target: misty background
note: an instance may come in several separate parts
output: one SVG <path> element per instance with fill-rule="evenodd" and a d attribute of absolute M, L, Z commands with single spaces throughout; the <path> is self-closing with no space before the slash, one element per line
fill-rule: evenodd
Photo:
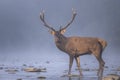
<path fill-rule="evenodd" d="M 71 18 L 72 14 L 72 8 L 76 9 L 77 15 L 73 23 L 70 25 L 65 34 L 67 36 L 82 36 L 97 37 L 105 39 L 108 43 L 107 47 L 103 53 L 103 57 L 106 63 L 107 64 L 111 64 L 115 63 L 120 60 L 119 58 L 120 54 L 120 24 L 120 0 L 0 0 L 0 60 L 1 64 L 17 64 L 21 63 L 22 64 L 26 63 L 42 65 L 39 63 L 48 61 L 52 62 L 56 62 L 56 63 L 60 61 L 65 63 L 68 64 L 68 59 L 69 59 L 67 55 L 57 49 L 54 43 L 54 37 L 50 34 L 49 33 L 47 28 L 43 26 L 42 22 L 40 21 L 39 16 L 40 12 L 43 10 L 45 11 L 45 15 L 46 21 L 56 29 L 59 30 L 60 26 L 64 26 Z M 81 58 L 86 60 L 83 60 L 82 64 L 87 63 L 85 64 L 89 64 L 88 60 L 86 59 L 97 60 L 94 58 L 89 56 L 85 56 Z"/>

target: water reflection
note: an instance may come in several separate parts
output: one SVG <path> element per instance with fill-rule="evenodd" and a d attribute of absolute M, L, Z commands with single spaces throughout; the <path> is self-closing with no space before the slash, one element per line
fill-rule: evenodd
<path fill-rule="evenodd" d="M 62 78 L 62 80 L 102 80 L 102 77 L 68 77 L 66 78 Z"/>
<path fill-rule="evenodd" d="M 82 79 L 82 77 L 77 77 L 76 80 L 83 80 Z M 71 78 L 73 77 L 68 77 L 69 79 L 67 80 L 74 80 L 76 79 Z"/>

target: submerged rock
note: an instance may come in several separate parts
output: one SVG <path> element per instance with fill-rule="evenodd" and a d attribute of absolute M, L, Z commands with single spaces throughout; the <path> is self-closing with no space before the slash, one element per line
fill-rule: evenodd
<path fill-rule="evenodd" d="M 20 78 L 18 79 L 16 80 L 23 80 Z"/>
<path fill-rule="evenodd" d="M 15 69 L 9 69 L 4 71 L 7 72 L 10 74 L 14 74 L 19 71 Z"/>
<path fill-rule="evenodd" d="M 48 64 L 51 62 L 47 61 L 45 62 Z"/>
<path fill-rule="evenodd" d="M 107 66 L 103 67 L 106 68 L 110 68 Z"/>
<path fill-rule="evenodd" d="M 66 74 L 61 76 L 62 77 L 79 77 L 81 76 L 76 74 L 72 74 L 70 75 Z"/>
<path fill-rule="evenodd" d="M 0 70 L 4 69 L 2 68 L 4 67 L 0 67 Z"/>
<path fill-rule="evenodd" d="M 39 68 L 25 68 L 24 71 L 29 72 L 46 72 L 46 68 L 41 69 Z"/>
<path fill-rule="evenodd" d="M 120 80 L 120 76 L 115 74 L 111 74 L 107 76 L 102 79 L 103 80 Z"/>
<path fill-rule="evenodd" d="M 45 78 L 47 77 L 41 76 L 39 77 L 38 78 L 38 79 L 43 80 L 47 79 Z"/>
<path fill-rule="evenodd" d="M 118 70 L 116 71 L 120 71 L 120 67 L 116 69 Z"/>
<path fill-rule="evenodd" d="M 9 69 L 4 71 L 8 72 L 18 72 L 18 70 L 14 69 Z"/>
<path fill-rule="evenodd" d="M 25 64 L 23 64 L 23 66 L 28 66 Z"/>
<path fill-rule="evenodd" d="M 80 69 L 83 71 L 98 71 L 98 69 L 91 69 L 88 68 L 84 69 Z M 78 68 L 74 69 L 77 70 L 78 70 Z"/>

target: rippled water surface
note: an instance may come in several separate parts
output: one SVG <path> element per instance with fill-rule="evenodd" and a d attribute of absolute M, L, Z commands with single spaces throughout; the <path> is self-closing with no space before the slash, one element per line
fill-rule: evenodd
<path fill-rule="evenodd" d="M 17 55 L 16 55 L 13 53 L 12 52 L 10 56 L 10 54 L 8 55 L 2 54 L 4 55 L 0 56 L 0 80 L 21 80 L 19 79 L 26 80 L 78 80 L 81 78 L 77 75 L 79 74 L 77 69 L 75 61 L 74 62 L 72 69 L 72 74 L 78 76 L 74 76 L 70 78 L 66 76 L 62 76 L 66 74 L 67 74 L 68 70 L 68 65 L 69 59 L 67 55 L 63 53 L 51 53 L 51 55 L 50 55 L 47 53 L 41 54 L 40 56 L 40 53 L 24 53 L 24 55 L 20 55 L 20 53 Z M 83 75 L 82 80 L 96 80 L 98 79 L 96 75 L 98 67 L 98 63 L 94 56 L 88 55 L 84 56 L 81 56 L 81 67 L 83 70 L 84 77 Z M 108 74 L 119 74 L 120 76 L 120 65 L 119 61 L 120 61 L 119 57 L 120 55 L 116 54 L 118 55 L 109 54 L 108 52 L 103 54 L 103 59 L 104 59 L 106 63 L 104 72 L 104 76 Z M 22 69 L 26 68 L 30 68 L 28 67 L 41 68 L 46 68 L 46 72 L 27 72 Z M 17 70 L 13 72 L 8 71 L 9 70 Z"/>

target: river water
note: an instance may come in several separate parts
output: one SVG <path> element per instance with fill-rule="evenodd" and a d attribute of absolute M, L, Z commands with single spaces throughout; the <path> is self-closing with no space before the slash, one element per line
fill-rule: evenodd
<path fill-rule="evenodd" d="M 20 51 L 22 52 L 18 52 L 2 54 L 0 57 L 0 80 L 35 80 L 78 80 L 81 78 L 77 75 L 79 75 L 76 65 L 75 60 L 72 67 L 72 74 L 77 76 L 70 77 L 72 78 L 65 76 L 62 75 L 66 75 L 68 71 L 69 60 L 68 55 L 67 55 L 62 52 L 43 52 L 39 53 L 39 51 L 24 52 Z M 104 76 L 106 76 L 108 74 L 116 74 L 120 75 L 120 57 L 119 59 L 120 54 L 116 53 L 119 51 L 117 50 L 112 50 L 108 49 L 103 52 L 103 58 L 106 63 L 104 72 Z M 96 80 L 99 78 L 96 76 L 98 67 L 98 63 L 94 56 L 89 55 L 85 55 L 80 57 L 81 63 L 81 67 L 83 70 L 83 75 L 82 80 Z M 45 68 L 46 70 L 46 72 L 27 72 L 22 69 L 26 68 L 30 68 L 28 67 L 41 68 Z M 6 70 L 12 70 L 10 69 L 14 70 L 18 70 L 14 72 L 10 72 Z M 43 77 L 42 79 L 38 77 Z"/>

